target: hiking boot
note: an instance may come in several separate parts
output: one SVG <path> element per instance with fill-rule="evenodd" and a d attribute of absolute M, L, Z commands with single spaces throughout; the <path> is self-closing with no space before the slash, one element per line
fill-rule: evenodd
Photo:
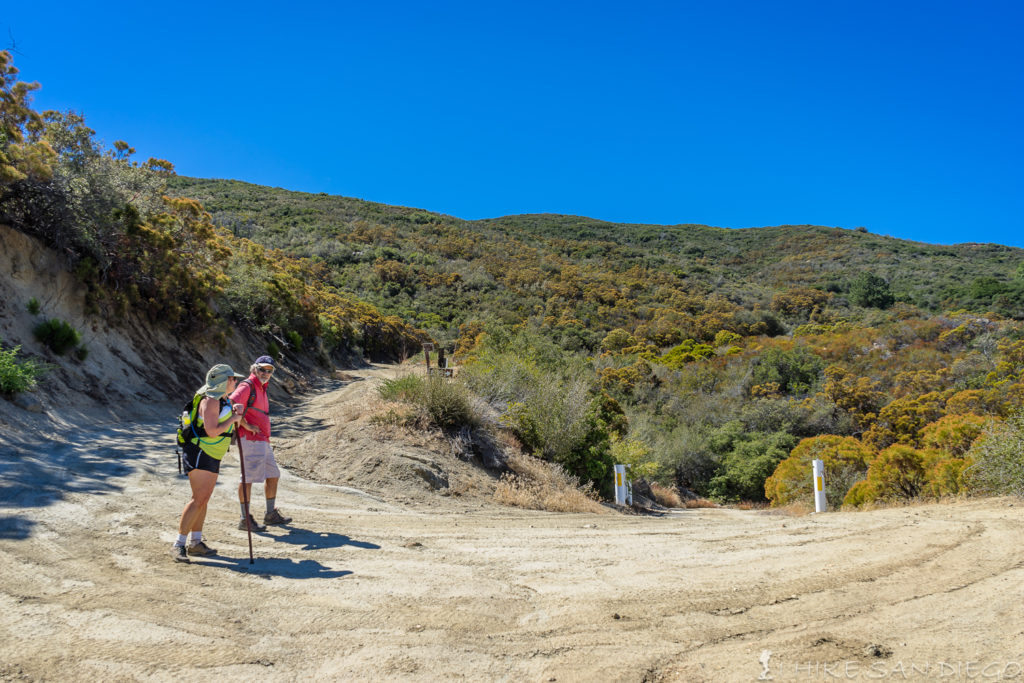
<path fill-rule="evenodd" d="M 292 518 L 283 516 L 280 511 L 281 510 L 275 508 L 272 512 L 265 514 L 264 519 L 264 523 L 268 525 L 284 525 L 291 522 Z"/>
<path fill-rule="evenodd" d="M 265 525 L 260 525 L 250 513 L 249 518 L 249 525 L 252 531 L 265 531 L 266 527 Z M 244 518 L 239 521 L 238 526 L 238 530 L 247 530 L 246 521 Z"/>
<path fill-rule="evenodd" d="M 190 563 L 185 546 L 173 545 L 171 554 L 175 562 Z"/>
<path fill-rule="evenodd" d="M 201 556 L 216 555 L 215 549 L 211 548 L 202 540 L 198 541 L 198 542 L 188 545 L 187 550 L 187 554 L 190 555 Z"/>

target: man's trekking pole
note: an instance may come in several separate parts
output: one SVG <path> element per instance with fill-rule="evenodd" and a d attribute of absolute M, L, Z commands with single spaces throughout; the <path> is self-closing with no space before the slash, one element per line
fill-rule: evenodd
<path fill-rule="evenodd" d="M 244 454 L 242 446 L 242 436 L 236 431 L 236 435 L 239 452 L 239 461 L 241 473 L 241 481 L 243 494 L 245 499 L 244 504 L 246 527 L 248 536 L 250 564 L 254 564 L 254 560 L 252 542 L 251 523 L 250 522 L 251 516 L 249 508 L 249 493 L 246 486 L 244 467 Z"/>

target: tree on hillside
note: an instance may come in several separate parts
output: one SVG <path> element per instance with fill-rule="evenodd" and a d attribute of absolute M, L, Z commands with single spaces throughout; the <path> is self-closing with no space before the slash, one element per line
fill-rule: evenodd
<path fill-rule="evenodd" d="M 751 389 L 758 387 L 773 386 L 779 393 L 795 395 L 808 393 L 820 383 L 825 364 L 822 359 L 806 347 L 800 346 L 791 349 L 767 348 L 754 363 L 751 374 Z"/>
<path fill-rule="evenodd" d="M 850 296 L 853 303 L 860 306 L 882 309 L 888 309 L 894 302 L 894 297 L 886 280 L 872 273 L 862 272 L 850 283 Z"/>
<path fill-rule="evenodd" d="M 17 80 L 18 69 L 13 66 L 10 51 L 0 51 L 0 192 L 6 185 L 29 178 L 49 178 L 56 155 L 48 143 L 40 139 L 44 125 L 42 117 L 30 107 L 30 93 L 39 88 L 39 83 L 25 83 Z"/>

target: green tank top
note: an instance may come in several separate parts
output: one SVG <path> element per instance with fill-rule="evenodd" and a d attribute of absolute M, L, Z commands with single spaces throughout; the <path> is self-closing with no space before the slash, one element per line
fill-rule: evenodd
<path fill-rule="evenodd" d="M 199 445 L 202 450 L 213 459 L 221 460 L 228 450 L 231 442 L 231 435 L 234 431 L 236 425 L 232 425 L 227 431 L 218 436 L 206 437 L 199 438 Z M 222 424 L 230 418 L 232 414 L 231 402 L 220 399 L 220 411 L 218 417 L 218 424 Z M 203 419 L 200 411 L 197 417 L 197 422 L 199 427 L 203 427 Z"/>

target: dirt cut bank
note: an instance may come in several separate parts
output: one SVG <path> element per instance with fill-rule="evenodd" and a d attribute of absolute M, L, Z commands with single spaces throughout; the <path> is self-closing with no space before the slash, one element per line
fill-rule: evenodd
<path fill-rule="evenodd" d="M 219 555 L 180 566 L 168 554 L 187 489 L 168 447 L 168 425 L 150 419 L 85 429 L 59 444 L 40 439 L 37 450 L 0 451 L 0 680 L 365 680 L 684 681 L 817 680 L 892 677 L 936 678 L 953 668 L 1024 678 L 1024 620 L 1019 609 L 1024 597 L 1024 505 L 1005 499 L 793 518 L 761 512 L 721 509 L 681 511 L 659 517 L 539 513 L 488 503 L 485 478 L 443 497 L 423 478 L 402 474 L 425 459 L 453 480 L 466 475 L 444 456 L 375 437 L 362 418 L 383 369 L 360 371 L 279 419 L 282 460 L 291 467 L 283 478 L 278 502 L 296 521 L 253 538 L 257 561 L 250 567 L 245 533 L 236 529 L 235 456 L 229 455 L 207 519 L 206 534 Z"/>

